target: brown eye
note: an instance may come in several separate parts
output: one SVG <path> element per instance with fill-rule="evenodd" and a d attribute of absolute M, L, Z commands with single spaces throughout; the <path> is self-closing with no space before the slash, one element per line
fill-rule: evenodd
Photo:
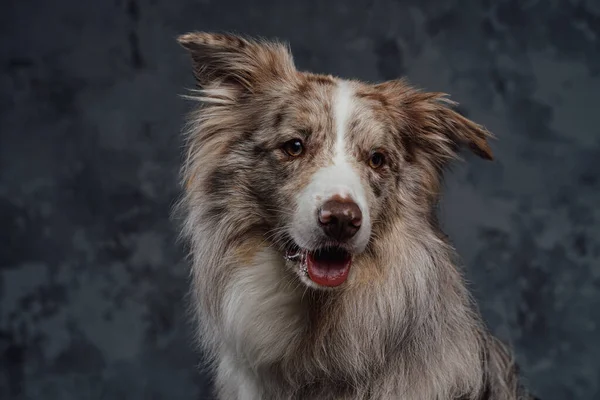
<path fill-rule="evenodd" d="M 302 141 L 299 139 L 294 139 L 287 142 L 283 145 L 283 149 L 289 156 L 293 157 L 297 157 L 301 155 L 303 153 L 304 149 Z"/>
<path fill-rule="evenodd" d="M 374 152 L 371 156 L 369 160 L 369 166 L 374 169 L 380 168 L 384 163 L 385 161 L 385 157 L 382 153 L 378 152 Z"/>

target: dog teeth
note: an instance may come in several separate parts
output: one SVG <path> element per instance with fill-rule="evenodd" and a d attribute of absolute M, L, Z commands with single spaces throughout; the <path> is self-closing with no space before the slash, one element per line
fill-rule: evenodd
<path fill-rule="evenodd" d="M 299 252 L 298 253 L 290 254 L 286 254 L 284 258 L 290 261 L 297 261 L 301 259 L 302 258 L 302 254 Z"/>
<path fill-rule="evenodd" d="M 302 262 L 300 267 L 300 271 L 306 275 L 308 275 L 308 271 L 307 264 L 304 262 Z"/>
<path fill-rule="evenodd" d="M 299 264 L 299 271 L 303 274 L 307 276 L 308 276 L 307 257 L 307 253 L 303 251 L 299 251 L 294 253 L 289 252 L 284 255 L 284 259 Z"/>
<path fill-rule="evenodd" d="M 298 262 L 299 264 L 299 271 L 305 275 L 308 275 L 308 268 L 307 266 L 305 254 L 302 252 L 296 252 L 298 253 L 291 254 L 287 254 L 283 257 L 287 260 L 293 262 Z"/>

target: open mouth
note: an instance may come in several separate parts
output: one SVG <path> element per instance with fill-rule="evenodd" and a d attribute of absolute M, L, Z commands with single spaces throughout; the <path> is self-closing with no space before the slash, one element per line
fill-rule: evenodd
<path fill-rule="evenodd" d="M 315 251 L 309 251 L 301 249 L 296 245 L 286 251 L 286 259 L 296 262 L 299 262 L 301 271 L 305 273 L 313 282 L 319 285 L 329 287 L 335 287 L 344 283 L 348 277 L 352 261 L 352 255 L 343 248 L 334 246 L 322 248 Z"/>

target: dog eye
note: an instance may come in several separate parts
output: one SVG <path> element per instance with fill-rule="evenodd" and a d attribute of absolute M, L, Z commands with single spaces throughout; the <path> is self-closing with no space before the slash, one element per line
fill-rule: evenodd
<path fill-rule="evenodd" d="M 301 155 L 303 153 L 304 149 L 302 141 L 299 139 L 293 139 L 283 144 L 283 149 L 286 153 L 292 157 L 297 157 Z"/>
<path fill-rule="evenodd" d="M 374 169 L 380 168 L 384 163 L 385 161 L 385 157 L 382 153 L 378 152 L 374 152 L 370 157 L 369 162 L 369 166 Z"/>

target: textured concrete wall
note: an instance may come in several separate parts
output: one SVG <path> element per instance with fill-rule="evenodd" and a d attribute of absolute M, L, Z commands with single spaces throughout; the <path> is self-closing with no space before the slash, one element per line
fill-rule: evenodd
<path fill-rule="evenodd" d="M 197 399 L 206 397 L 207 379 L 194 368 L 202 362 L 192 349 L 192 329 L 186 317 L 187 268 L 168 214 L 176 196 L 182 118 L 189 105 L 176 96 L 193 84 L 187 57 L 173 39 L 187 30 L 228 30 L 289 40 L 300 68 L 378 81 L 405 75 L 421 87 L 450 92 L 468 116 L 488 126 L 500 139 L 492 144 L 498 160 L 491 164 L 466 155 L 448 177 L 442 220 L 464 260 L 471 285 L 492 331 L 513 344 L 528 383 L 543 400 L 600 399 L 600 225 L 600 129 L 598 123 L 600 83 L 600 1 L 505 0 L 491 1 L 393 0 L 311 1 L 113 0 L 3 0 L 0 8 L 0 399 Z"/>

